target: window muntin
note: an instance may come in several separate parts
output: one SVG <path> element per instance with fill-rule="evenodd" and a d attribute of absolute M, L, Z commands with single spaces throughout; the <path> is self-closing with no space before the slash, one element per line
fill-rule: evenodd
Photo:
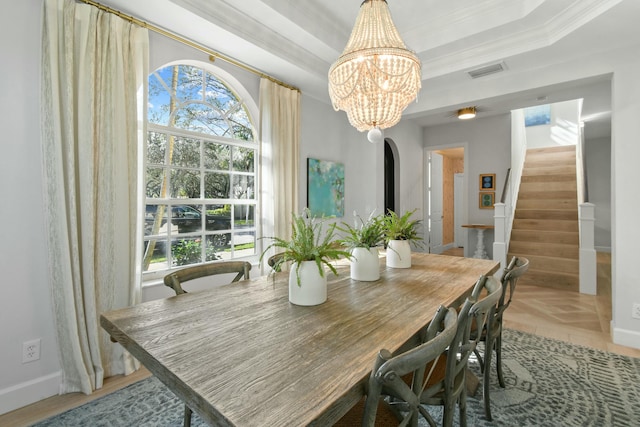
<path fill-rule="evenodd" d="M 143 265 L 143 272 L 164 272 L 171 268 L 221 259 L 230 259 L 256 255 L 256 167 L 257 145 L 254 141 L 254 130 L 245 106 L 226 84 L 207 71 L 190 65 L 173 65 L 157 70 L 149 76 L 149 106 L 145 180 L 146 198 Z"/>

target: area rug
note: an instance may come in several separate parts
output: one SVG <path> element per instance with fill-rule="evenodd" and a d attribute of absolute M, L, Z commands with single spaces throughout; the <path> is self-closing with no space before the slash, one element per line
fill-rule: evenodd
<path fill-rule="evenodd" d="M 505 330 L 503 338 L 503 359 L 506 389 L 499 388 L 493 365 L 491 389 L 492 423 L 484 418 L 481 387 L 475 397 L 468 397 L 468 426 L 477 426 L 640 426 L 640 359 L 618 355 L 512 330 Z M 152 377 L 136 383 L 104 397 L 36 424 L 40 427 L 49 426 L 181 426 L 184 406 L 164 385 Z M 191 424 L 195 427 L 207 425 L 195 414 Z M 476 374 L 480 374 L 478 364 L 473 359 L 469 365 Z M 442 413 L 436 408 L 428 407 L 438 421 Z M 457 413 L 454 425 L 459 425 Z"/>

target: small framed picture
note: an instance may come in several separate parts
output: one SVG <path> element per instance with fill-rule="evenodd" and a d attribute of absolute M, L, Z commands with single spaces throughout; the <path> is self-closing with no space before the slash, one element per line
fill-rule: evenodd
<path fill-rule="evenodd" d="M 480 192 L 479 195 L 479 208 L 482 209 L 492 209 L 494 208 L 494 204 L 495 192 Z"/>
<path fill-rule="evenodd" d="M 488 191 L 492 190 L 495 191 L 495 179 L 496 175 L 494 174 L 481 174 L 479 175 L 480 179 L 479 181 L 480 191 Z"/>

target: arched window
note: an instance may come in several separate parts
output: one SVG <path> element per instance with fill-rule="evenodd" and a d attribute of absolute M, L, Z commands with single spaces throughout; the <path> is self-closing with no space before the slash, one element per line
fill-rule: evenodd
<path fill-rule="evenodd" d="M 148 134 L 145 161 L 145 185 L 146 193 L 143 272 L 166 271 L 170 268 L 223 259 L 230 259 L 256 255 L 256 235 L 255 220 L 257 201 L 256 187 L 258 150 L 254 128 L 246 106 L 229 85 L 205 69 L 193 65 L 177 64 L 159 69 L 150 74 L 148 81 Z"/>

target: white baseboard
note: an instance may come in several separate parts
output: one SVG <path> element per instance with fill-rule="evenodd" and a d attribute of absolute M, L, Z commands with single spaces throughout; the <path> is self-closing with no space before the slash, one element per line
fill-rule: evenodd
<path fill-rule="evenodd" d="M 612 340 L 614 344 L 616 344 L 637 349 L 640 349 L 640 332 L 632 330 L 623 329 L 614 327 L 612 321 Z"/>
<path fill-rule="evenodd" d="M 41 377 L 0 390 L 0 415 L 20 408 L 44 399 L 58 394 L 61 381 L 61 372 L 59 371 L 49 375 Z"/>
<path fill-rule="evenodd" d="M 597 252 L 611 253 L 611 247 L 609 246 L 595 246 L 594 248 L 596 251 Z"/>

